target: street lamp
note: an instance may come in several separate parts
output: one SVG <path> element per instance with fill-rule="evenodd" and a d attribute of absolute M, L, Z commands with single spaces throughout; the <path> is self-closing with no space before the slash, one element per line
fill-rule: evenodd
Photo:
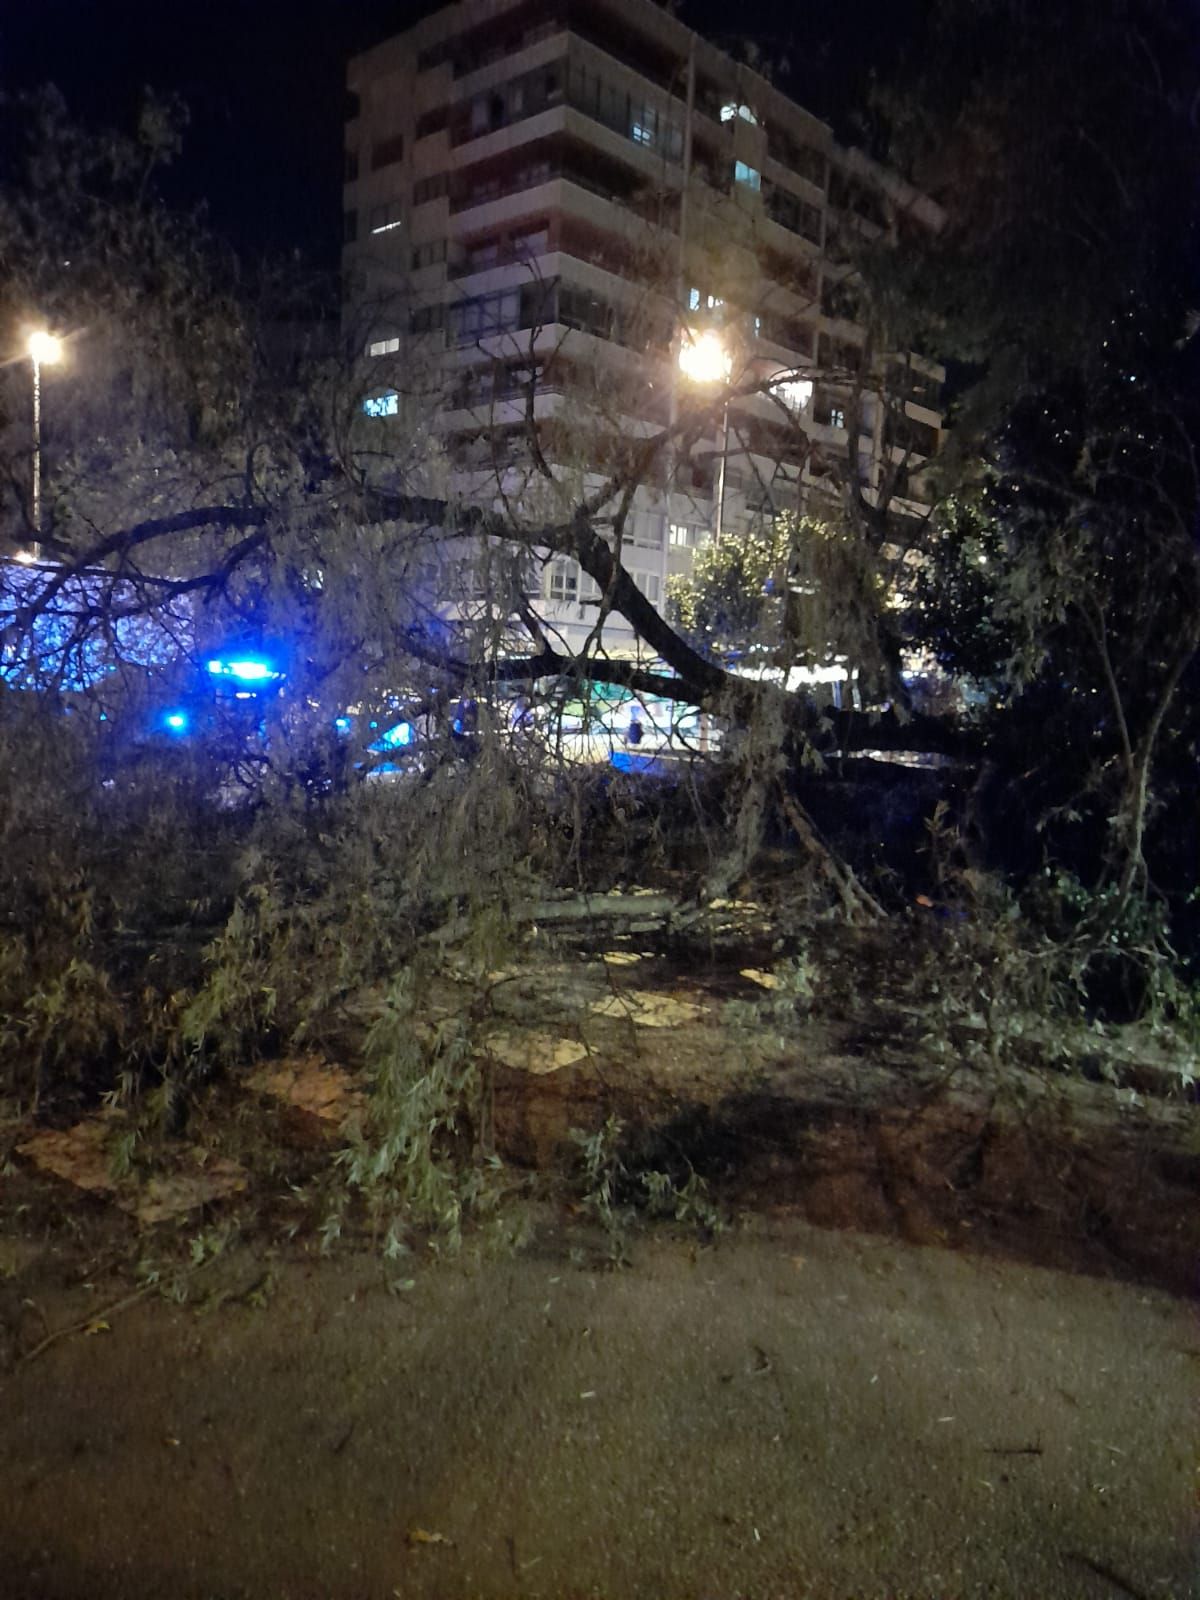
<path fill-rule="evenodd" d="M 684 376 L 697 385 L 728 384 L 732 370 L 732 355 L 717 330 L 711 328 L 694 335 L 684 330 L 678 354 L 679 369 Z M 722 536 L 729 440 L 729 398 L 727 393 L 723 406 L 721 455 L 719 469 L 714 537 L 719 540 Z"/>
<path fill-rule="evenodd" d="M 41 509 L 41 366 L 56 364 L 62 357 L 62 341 L 45 330 L 34 330 L 27 339 L 27 351 L 32 363 L 33 383 L 32 521 L 35 538 L 26 560 L 37 561 L 41 552 L 40 537 L 42 524 Z"/>

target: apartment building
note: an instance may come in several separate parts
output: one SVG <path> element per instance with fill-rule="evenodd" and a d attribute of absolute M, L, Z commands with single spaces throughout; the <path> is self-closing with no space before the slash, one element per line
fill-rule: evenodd
<path fill-rule="evenodd" d="M 870 483 L 892 462 L 914 472 L 939 443 L 939 369 L 905 354 L 887 360 L 905 399 L 887 409 L 861 377 L 863 332 L 855 320 L 853 245 L 897 225 L 934 225 L 934 207 L 891 175 L 837 144 L 828 126 L 649 0 L 459 0 L 351 61 L 347 80 L 356 110 L 345 131 L 344 265 L 348 321 L 377 372 L 364 406 L 384 429 L 419 372 L 465 494 L 538 494 L 527 460 L 530 404 L 556 467 L 595 487 L 635 440 L 699 408 L 705 379 L 679 353 L 712 340 L 739 389 L 764 381 L 774 387 L 707 410 L 704 428 L 681 439 L 639 490 L 625 528 L 621 556 L 648 598 L 660 603 L 670 574 L 689 571 L 694 550 L 717 529 L 735 530 L 782 511 L 808 508 L 830 491 L 829 463 L 853 448 Z M 587 634 L 599 595 L 573 562 L 556 558 L 536 573 L 542 614 L 572 643 Z M 632 642 L 607 629 L 609 648 Z"/>

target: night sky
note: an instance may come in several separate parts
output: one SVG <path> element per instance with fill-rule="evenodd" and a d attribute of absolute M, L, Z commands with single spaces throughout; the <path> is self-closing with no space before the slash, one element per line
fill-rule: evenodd
<path fill-rule="evenodd" d="M 81 119 L 131 128 L 143 85 L 178 92 L 189 105 L 192 120 L 182 157 L 163 187 L 169 199 L 182 204 L 206 203 L 213 228 L 247 252 L 297 251 L 321 265 L 334 265 L 340 246 L 341 125 L 344 113 L 344 68 L 347 56 L 399 30 L 438 5 L 402 0 L 239 0 L 33 0 L 0 8 L 0 82 L 10 92 L 54 81 Z M 915 49 L 921 0 L 810 0 L 804 7 L 747 0 L 737 10 L 742 38 L 752 37 L 770 59 L 788 61 L 789 75 L 779 80 L 812 110 L 842 125 L 861 100 L 872 68 L 887 71 L 899 52 Z M 714 0 L 690 0 L 681 7 L 682 19 L 721 43 L 734 44 L 727 31 L 731 8 Z"/>

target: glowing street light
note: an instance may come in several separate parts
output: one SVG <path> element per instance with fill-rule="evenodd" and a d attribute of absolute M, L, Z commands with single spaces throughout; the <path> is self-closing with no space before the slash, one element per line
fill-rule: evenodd
<path fill-rule="evenodd" d="M 701 385 L 727 384 L 732 374 L 732 355 L 717 330 L 708 329 L 696 335 L 684 331 L 678 354 L 678 362 L 681 373 L 692 382 Z M 729 436 L 729 400 L 727 395 L 723 407 L 721 456 L 719 469 L 714 537 L 720 539 L 723 527 Z"/>
<path fill-rule="evenodd" d="M 729 380 L 732 369 L 732 357 L 717 330 L 709 329 L 696 335 L 684 332 L 678 356 L 679 370 L 692 382 L 700 384 L 714 384 Z"/>
<path fill-rule="evenodd" d="M 45 330 L 34 330 L 27 339 L 27 351 L 32 363 L 33 377 L 33 445 L 32 468 L 32 520 L 35 538 L 28 557 L 31 562 L 40 558 L 41 510 L 41 366 L 56 364 L 62 357 L 62 341 Z"/>
<path fill-rule="evenodd" d="M 62 340 L 44 330 L 37 330 L 30 334 L 27 343 L 28 353 L 36 365 L 57 363 L 62 357 Z"/>

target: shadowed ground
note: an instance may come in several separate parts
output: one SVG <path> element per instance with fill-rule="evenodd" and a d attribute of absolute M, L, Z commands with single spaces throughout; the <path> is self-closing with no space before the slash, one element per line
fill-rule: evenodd
<path fill-rule="evenodd" d="M 265 1310 L 221 1298 L 255 1281 L 263 1268 L 249 1257 L 216 1262 L 208 1312 L 148 1300 L 110 1318 L 111 1328 L 62 1341 L 0 1379 L 0 1593 L 26 1600 L 276 1597 L 588 1596 L 637 1597 L 1071 1597 L 1200 1595 L 1196 1492 L 1200 1335 L 1194 1307 L 1155 1291 L 847 1233 L 825 1234 L 787 1216 L 753 1221 L 706 1250 L 662 1235 L 637 1240 L 630 1269 L 607 1273 L 576 1265 L 556 1230 L 522 1257 L 418 1268 L 407 1292 L 387 1294 L 371 1259 L 285 1265 Z M 109 1295 L 103 1284 L 40 1301 L 53 1326 L 75 1319 Z"/>

